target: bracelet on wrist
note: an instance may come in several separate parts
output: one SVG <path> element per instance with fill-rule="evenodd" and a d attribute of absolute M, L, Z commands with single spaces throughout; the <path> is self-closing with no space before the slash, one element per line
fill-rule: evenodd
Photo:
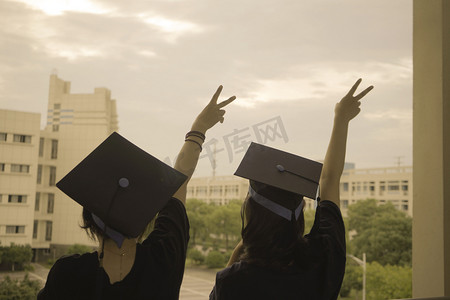
<path fill-rule="evenodd" d="M 198 131 L 190 131 L 186 134 L 185 139 L 186 139 L 191 136 L 194 136 L 199 138 L 203 141 L 205 141 L 205 136 L 202 132 Z"/>
<path fill-rule="evenodd" d="M 200 153 L 202 150 L 202 145 L 198 142 L 194 140 L 186 138 L 185 141 L 185 142 L 190 141 L 188 142 L 192 142 L 196 144 L 200 147 Z"/>

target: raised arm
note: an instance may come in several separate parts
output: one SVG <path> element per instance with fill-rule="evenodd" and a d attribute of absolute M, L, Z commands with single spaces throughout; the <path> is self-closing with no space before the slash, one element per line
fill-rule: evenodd
<path fill-rule="evenodd" d="M 345 160 L 346 146 L 348 130 L 348 125 L 351 120 L 358 115 L 360 111 L 359 107 L 361 103 L 359 100 L 363 98 L 369 91 L 373 89 L 373 86 L 368 87 L 362 92 L 355 96 L 353 95 L 361 82 L 360 78 L 350 90 L 335 107 L 335 111 L 334 122 L 331 136 L 324 162 L 320 180 L 320 199 L 333 201 L 339 208 L 340 204 L 339 190 L 340 178 L 343 171 Z"/>
<path fill-rule="evenodd" d="M 186 139 L 178 155 L 174 168 L 179 171 L 188 176 L 188 178 L 185 182 L 173 196 L 185 203 L 186 197 L 187 185 L 196 167 L 201 150 L 201 146 L 204 142 L 206 131 L 211 128 L 217 123 L 219 122 L 223 123 L 225 111 L 223 108 L 224 107 L 236 99 L 237 97 L 233 96 L 223 102 L 217 103 L 218 99 L 223 87 L 219 85 L 219 87 L 208 104 L 197 117 L 191 127 L 191 131 L 187 134 Z"/>

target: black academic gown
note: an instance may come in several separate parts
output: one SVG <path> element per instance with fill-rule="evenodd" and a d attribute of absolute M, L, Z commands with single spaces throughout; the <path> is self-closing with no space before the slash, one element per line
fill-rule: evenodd
<path fill-rule="evenodd" d="M 304 237 L 308 240 L 308 267 L 303 269 L 292 267 L 284 271 L 276 271 L 243 262 L 239 262 L 217 273 L 215 285 L 210 295 L 210 299 L 231 299 L 236 300 L 243 299 L 247 300 L 256 299 L 260 300 L 269 299 L 280 299 L 287 300 L 291 299 L 320 300 L 326 300 L 337 299 L 344 275 L 346 258 L 345 229 L 339 208 L 332 201 L 322 201 L 316 213 L 316 221 L 310 233 Z"/>
<path fill-rule="evenodd" d="M 155 229 L 143 243 L 137 245 L 135 261 L 131 270 L 122 281 L 110 285 L 108 276 L 104 270 L 98 267 L 97 252 L 68 256 L 59 259 L 50 270 L 45 287 L 39 293 L 38 300 L 49 299 L 95 299 L 99 287 L 103 299 L 178 299 L 183 276 L 189 235 L 189 224 L 184 206 L 179 200 L 172 198 L 165 207 L 161 210 L 155 223 Z"/>

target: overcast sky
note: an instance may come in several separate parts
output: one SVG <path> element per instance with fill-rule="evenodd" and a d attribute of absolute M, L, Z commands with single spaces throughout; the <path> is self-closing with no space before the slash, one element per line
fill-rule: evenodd
<path fill-rule="evenodd" d="M 42 125 L 46 119 L 49 75 L 55 70 L 60 78 L 71 82 L 72 93 L 92 93 L 95 87 L 107 87 L 117 101 L 120 133 L 161 160 L 173 161 L 192 122 L 220 84 L 224 86 L 222 99 L 235 95 L 238 99 L 227 107 L 226 120 L 207 133 L 207 142 L 217 138 L 217 175 L 228 175 L 233 173 L 242 157 L 246 146 L 251 140 L 317 160 L 323 160 L 331 130 L 334 106 L 359 77 L 363 78 L 361 89 L 373 84 L 375 88 L 364 100 L 361 113 L 350 125 L 347 160 L 355 163 L 357 168 L 395 166 L 399 156 L 402 165 L 410 165 L 412 161 L 412 0 L 347 1 L 325 0 L 254 0 L 169 0 L 154 1 L 134 0 L 2 0 L 0 7 L 0 108 L 41 113 Z M 211 161 L 205 156 L 200 161 L 195 177 L 211 175 Z M 207 145 L 201 154 L 209 154 Z"/>

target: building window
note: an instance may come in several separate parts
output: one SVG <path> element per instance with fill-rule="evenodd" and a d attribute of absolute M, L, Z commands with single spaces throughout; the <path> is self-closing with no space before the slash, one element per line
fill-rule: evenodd
<path fill-rule="evenodd" d="M 398 193 L 400 190 L 399 182 L 397 181 L 389 181 L 388 184 L 388 193 L 393 194 Z"/>
<path fill-rule="evenodd" d="M 47 209 L 47 213 L 52 214 L 54 210 L 54 194 L 50 193 L 48 195 Z"/>
<path fill-rule="evenodd" d="M 404 211 L 408 211 L 408 204 L 402 204 L 402 210 Z"/>
<path fill-rule="evenodd" d="M 44 144 L 45 140 L 44 138 L 40 138 L 39 145 L 39 157 L 43 157 L 44 153 Z"/>
<path fill-rule="evenodd" d="M 52 221 L 47 221 L 46 224 L 46 229 L 45 240 L 47 241 L 51 241 L 52 237 Z"/>
<path fill-rule="evenodd" d="M 15 164 L 11 164 L 11 172 L 22 173 L 29 173 L 29 170 L 30 166 L 28 165 Z"/>
<path fill-rule="evenodd" d="M 42 182 L 42 165 L 38 165 L 37 172 L 37 184 L 41 184 Z"/>
<path fill-rule="evenodd" d="M 56 125 L 52 125 L 52 131 L 54 132 L 58 132 L 59 130 L 59 125 L 58 125 L 54 124 Z"/>
<path fill-rule="evenodd" d="M 342 202 L 342 207 L 344 208 L 348 208 L 348 200 L 344 200 L 340 201 Z"/>
<path fill-rule="evenodd" d="M 349 190 L 349 183 L 348 182 L 344 182 L 342 185 L 343 190 L 344 192 L 348 192 Z"/>
<path fill-rule="evenodd" d="M 61 104 L 59 103 L 55 103 L 54 105 L 54 109 L 60 109 L 61 108 Z"/>
<path fill-rule="evenodd" d="M 55 159 L 57 158 L 58 148 L 58 140 L 52 140 L 51 153 L 51 159 Z"/>
<path fill-rule="evenodd" d="M 33 237 L 31 238 L 36 239 L 37 239 L 38 233 L 38 221 L 36 220 L 34 220 L 33 229 Z"/>
<path fill-rule="evenodd" d="M 29 135 L 24 135 L 14 134 L 13 139 L 14 142 L 25 143 L 31 143 L 31 136 Z"/>
<path fill-rule="evenodd" d="M 225 195 L 230 196 L 230 195 L 234 196 L 238 196 L 238 193 L 239 189 L 238 185 L 234 185 L 230 186 L 225 186 Z"/>
<path fill-rule="evenodd" d="M 210 195 L 219 196 L 222 194 L 222 186 L 212 186 L 210 189 Z"/>
<path fill-rule="evenodd" d="M 56 182 L 56 167 L 50 167 L 49 186 L 54 186 Z"/>
<path fill-rule="evenodd" d="M 404 195 L 408 195 L 408 191 L 409 187 L 408 188 L 409 184 L 408 186 L 408 181 L 402 181 L 402 190 Z"/>
<path fill-rule="evenodd" d="M 9 195 L 8 198 L 8 203 L 26 203 L 27 197 L 26 195 Z"/>
<path fill-rule="evenodd" d="M 207 187 L 205 186 L 201 186 L 203 187 L 196 187 L 196 196 L 206 196 L 207 194 Z"/>
<path fill-rule="evenodd" d="M 35 204 L 35 211 L 39 211 L 40 207 L 40 197 L 41 193 L 39 192 L 36 193 Z"/>
<path fill-rule="evenodd" d="M 5 163 L 0 163 L 0 172 L 4 172 L 5 170 Z"/>
<path fill-rule="evenodd" d="M 7 141 L 7 133 L 0 132 L 0 141 Z"/>
<path fill-rule="evenodd" d="M 6 234 L 24 234 L 25 232 L 25 226 L 18 226 L 14 225 L 14 226 L 7 225 L 6 228 Z"/>

